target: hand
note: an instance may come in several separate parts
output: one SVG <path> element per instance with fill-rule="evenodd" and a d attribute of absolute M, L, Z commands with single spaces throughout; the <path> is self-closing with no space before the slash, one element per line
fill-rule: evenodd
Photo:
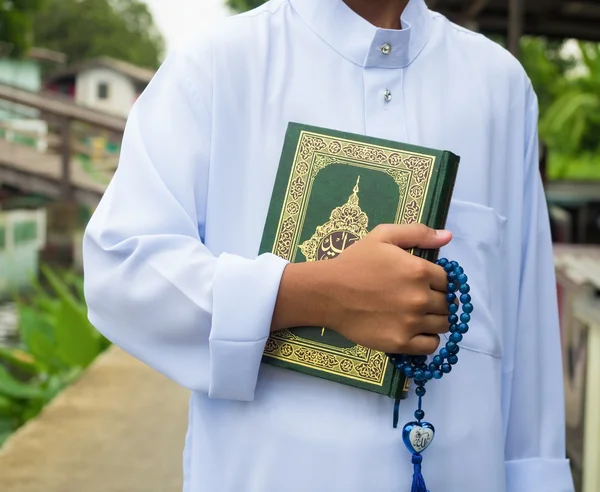
<path fill-rule="evenodd" d="M 336 331 L 349 340 L 363 346 L 389 353 L 417 354 L 421 355 L 434 353 L 440 343 L 439 335 L 448 331 L 448 305 L 446 299 L 446 274 L 442 268 L 428 261 L 410 254 L 401 248 L 439 249 L 451 240 L 451 234 L 446 231 L 435 231 L 420 224 L 408 225 L 383 225 L 376 228 L 368 235 L 345 250 L 336 258 L 326 262 L 335 295 L 329 311 L 327 327 Z"/>

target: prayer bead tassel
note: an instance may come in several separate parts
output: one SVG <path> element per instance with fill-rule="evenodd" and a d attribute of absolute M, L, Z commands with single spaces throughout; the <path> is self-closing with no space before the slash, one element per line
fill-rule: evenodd
<path fill-rule="evenodd" d="M 421 470 L 422 464 L 422 453 L 432 443 L 436 431 L 431 423 L 423 421 L 425 413 L 422 409 L 422 399 L 426 393 L 425 385 L 428 381 L 441 379 L 445 374 L 449 374 L 458 362 L 459 343 L 463 340 L 463 336 L 468 332 L 473 308 L 469 291 L 468 278 L 463 269 L 457 262 L 440 259 L 435 263 L 444 268 L 447 275 L 447 291 L 446 300 L 448 304 L 449 339 L 439 353 L 433 357 L 428 364 L 428 356 L 412 356 L 388 354 L 396 369 L 415 382 L 416 388 L 415 392 L 418 398 L 418 408 L 414 413 L 415 421 L 410 422 L 405 425 L 402 432 L 403 442 L 412 455 L 413 473 L 413 480 L 411 492 L 428 492 Z M 393 422 L 393 428 L 397 427 L 399 415 L 399 406 L 400 400 L 396 399 L 394 407 Z M 460 292 L 459 303 L 462 308 L 462 313 L 458 315 L 459 307 L 456 303 L 456 291 Z"/>

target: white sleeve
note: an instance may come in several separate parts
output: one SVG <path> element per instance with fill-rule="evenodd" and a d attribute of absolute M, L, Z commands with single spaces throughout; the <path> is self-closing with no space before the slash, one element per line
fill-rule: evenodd
<path fill-rule="evenodd" d="M 206 393 L 213 398 L 252 400 L 264 347 L 269 334 L 272 315 L 285 261 L 269 253 L 252 260 L 226 254 L 216 257 L 203 244 L 203 237 L 211 146 L 212 102 L 211 54 L 208 48 L 205 54 L 194 55 L 194 60 L 180 53 L 170 54 L 132 110 L 126 126 L 119 165 L 114 177 L 86 229 L 83 246 L 85 289 L 91 323 L 107 338 L 131 354 L 185 387 Z"/>
<path fill-rule="evenodd" d="M 536 95 L 530 90 L 525 159 L 527 170 L 524 193 L 521 266 L 518 299 L 518 320 L 513 348 L 505 361 L 504 386 L 509 389 L 506 395 L 508 411 L 508 420 L 505 451 L 506 460 L 507 492 L 539 491 L 550 492 L 574 492 L 569 463 L 565 456 L 565 422 L 562 367 L 555 273 L 548 212 L 538 164 L 538 113 Z"/>

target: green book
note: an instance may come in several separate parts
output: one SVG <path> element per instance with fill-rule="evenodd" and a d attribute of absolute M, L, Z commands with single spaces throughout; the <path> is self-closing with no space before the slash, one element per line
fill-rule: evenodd
<path fill-rule="evenodd" d="M 448 152 L 294 123 L 290 123 L 287 131 L 261 244 L 260 253 L 270 252 L 291 262 L 321 261 L 335 258 L 346 248 L 363 237 L 376 226 L 383 223 L 407 224 L 421 222 L 433 228 L 444 228 L 459 162 L 459 157 Z M 405 398 L 410 382 L 391 365 L 386 354 L 354 344 L 327 327 L 298 327 L 273 333 L 266 344 L 263 362 L 397 398 Z M 435 262 L 437 251 L 411 250 L 413 254 Z"/>

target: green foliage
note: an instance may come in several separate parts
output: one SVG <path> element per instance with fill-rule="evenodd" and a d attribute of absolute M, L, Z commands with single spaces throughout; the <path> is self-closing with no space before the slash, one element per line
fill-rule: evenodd
<path fill-rule="evenodd" d="M 521 61 L 530 79 L 538 97 L 541 115 L 543 114 L 557 97 L 567 73 L 575 67 L 577 62 L 572 56 L 567 57 L 563 53 L 564 43 L 537 37 L 523 37 L 520 44 L 521 52 Z"/>
<path fill-rule="evenodd" d="M 80 277 L 70 272 L 57 273 L 43 265 L 43 285 L 36 279 L 32 280 L 33 295 L 26 300 L 17 300 L 19 319 L 20 346 L 13 348 L 0 348 L 0 443 L 17 428 L 30 419 L 36 416 L 49 401 L 65 387 L 76 379 L 80 374 L 109 344 L 92 326 L 88 320 L 83 293 L 83 282 Z"/>
<path fill-rule="evenodd" d="M 141 66 L 153 69 L 157 68 L 163 56 L 164 41 L 154 23 L 153 18 L 145 3 L 140 0 L 45 0 L 44 6 L 34 18 L 34 37 L 36 45 L 65 53 L 71 63 L 100 56 L 107 56 L 126 61 Z"/>
<path fill-rule="evenodd" d="M 600 45 L 591 43 L 579 43 L 582 59 L 581 75 L 564 78 L 559 85 L 556 97 L 543 116 L 540 123 L 540 131 L 550 147 L 561 153 L 569 155 L 577 155 L 581 153 L 600 151 Z"/>
<path fill-rule="evenodd" d="M 227 0 L 226 2 L 227 6 L 234 10 L 238 12 L 244 12 L 255 8 L 263 4 L 267 0 Z"/>
<path fill-rule="evenodd" d="M 32 25 L 34 13 L 39 10 L 42 4 L 42 0 L 11 0 L 7 1 L 0 1 L 0 42 L 9 44 L 10 49 L 9 56 L 13 57 L 17 57 L 25 54 L 31 45 L 32 37 Z"/>
<path fill-rule="evenodd" d="M 596 180 L 600 181 L 600 155 L 596 152 L 578 153 L 577 155 L 554 152 L 549 155 L 548 166 L 548 175 L 549 179 L 558 180 Z"/>
<path fill-rule="evenodd" d="M 541 140 L 548 146 L 548 174 L 550 179 L 598 179 L 600 174 L 600 44 L 581 42 L 574 44 L 581 54 L 580 60 L 564 53 L 562 44 L 538 38 L 525 38 L 522 44 L 522 62 L 535 88 L 540 104 L 540 116 L 539 129 Z"/>

